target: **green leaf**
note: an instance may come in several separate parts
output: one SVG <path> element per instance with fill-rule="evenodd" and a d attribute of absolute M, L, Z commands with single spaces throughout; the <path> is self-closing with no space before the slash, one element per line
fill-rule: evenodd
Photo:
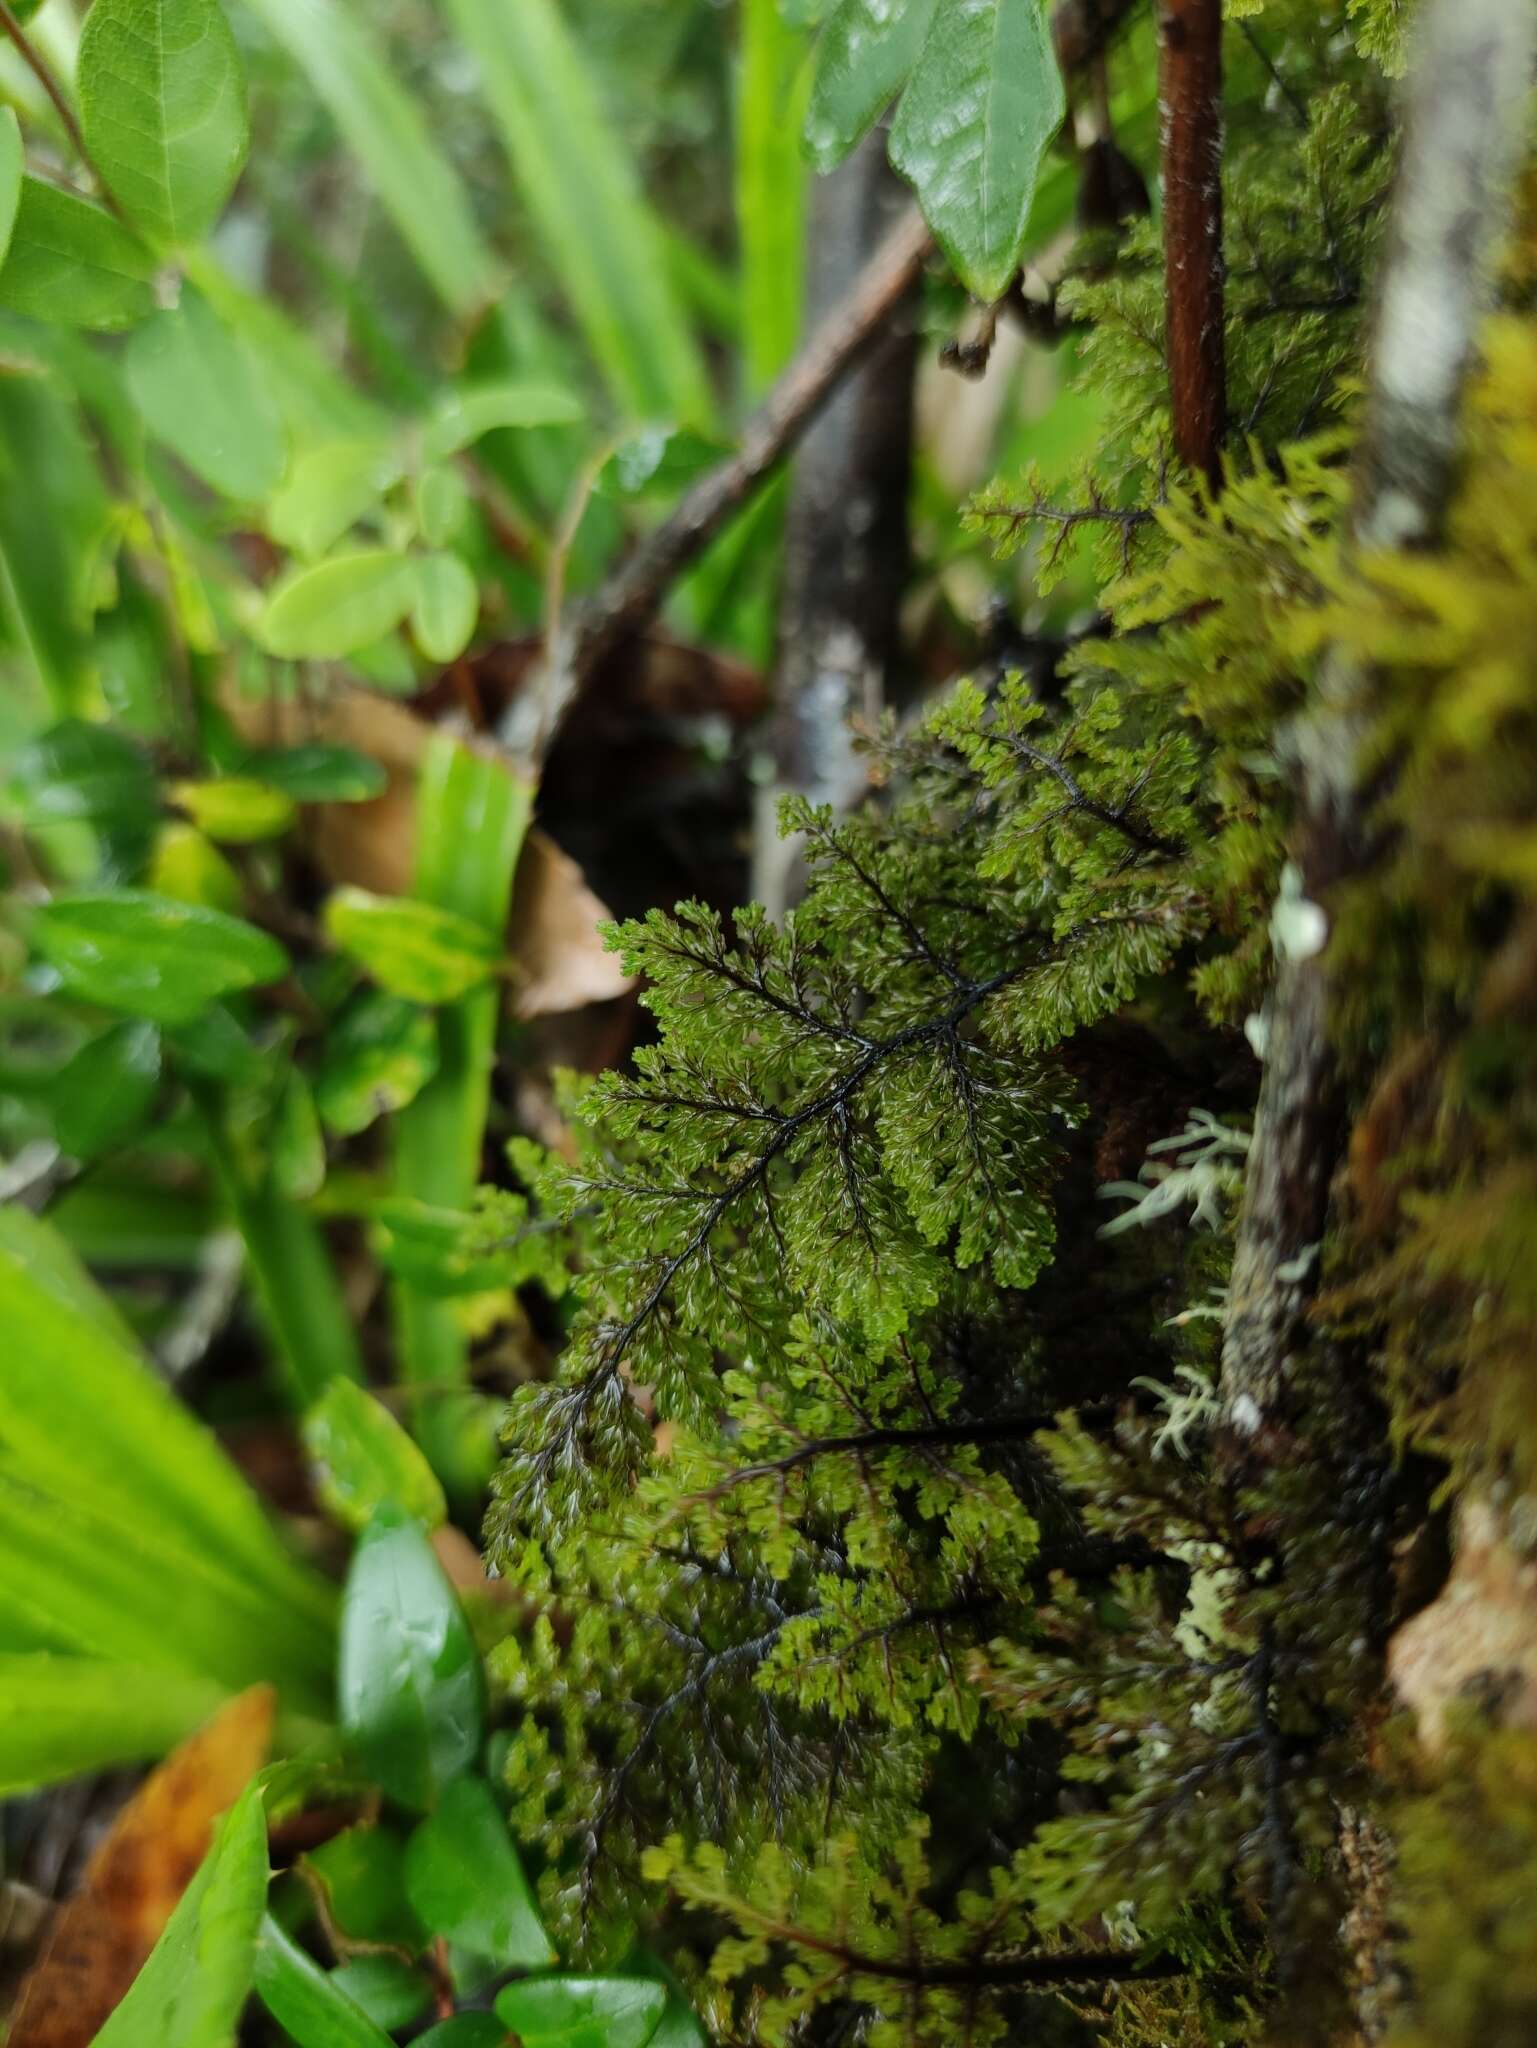
<path fill-rule="evenodd" d="M 462 317 L 476 316 L 497 295 L 499 267 L 477 229 L 467 194 L 451 163 L 434 143 L 418 103 L 388 70 L 366 25 L 370 11 L 342 0 L 247 0 L 251 10 L 294 59 L 301 76 L 326 107 L 426 277 L 450 312 Z"/>
<path fill-rule="evenodd" d="M 268 1915 L 262 1922 L 255 1960 L 255 1986 L 264 2006 L 299 2048 L 392 2048 L 388 2037 Z"/>
<path fill-rule="evenodd" d="M 477 581 L 467 564 L 454 553 L 441 552 L 415 559 L 416 594 L 411 613 L 412 631 L 421 653 L 438 664 L 454 662 L 469 643 L 479 617 L 480 599 Z"/>
<path fill-rule="evenodd" d="M 348 1576 L 342 1614 L 339 1678 L 339 1713 L 365 1765 L 389 1798 L 416 1811 L 431 1805 L 447 1784 L 476 1761 L 483 1736 L 483 1683 L 478 1653 L 458 1600 L 416 1519 L 388 1504 L 379 1509 L 358 1544 Z"/>
<path fill-rule="evenodd" d="M 818 45 L 816 75 L 805 125 L 806 148 L 819 169 L 827 171 L 845 158 L 906 83 L 922 51 L 935 16 L 937 0 L 840 0 Z"/>
<path fill-rule="evenodd" d="M 421 473 L 416 484 L 414 500 L 418 531 L 422 539 L 429 547 L 440 548 L 448 545 L 460 536 L 468 520 L 473 502 L 472 493 L 461 474 L 449 463 L 435 463 Z"/>
<path fill-rule="evenodd" d="M 713 410 L 704 364 L 667 277 L 661 235 L 624 148 L 608 122 L 597 89 L 554 0 L 449 0 L 460 35 L 480 66 L 484 88 L 519 185 L 550 260 L 616 400 L 631 418 L 668 417 L 704 424 Z"/>
<path fill-rule="evenodd" d="M 665 1987 L 646 1978 L 542 1977 L 506 1987 L 495 2000 L 496 2015 L 520 2038 L 524 2048 L 645 2048 L 655 2033 L 668 2001 Z"/>
<path fill-rule="evenodd" d="M 325 1125 L 340 1135 L 353 1135 L 370 1126 L 380 1115 L 400 1109 L 413 1100 L 437 1070 L 439 1055 L 437 1026 L 429 1011 L 400 997 L 369 990 L 350 1003 L 325 1036 L 316 1100 Z"/>
<path fill-rule="evenodd" d="M 243 771 L 298 803 L 369 802 L 384 793 L 389 780 L 381 763 L 349 747 L 308 741 L 292 747 L 255 750 L 243 758 Z"/>
<path fill-rule="evenodd" d="M 146 891 L 124 890 L 59 897 L 34 911 L 30 925 L 34 942 L 73 993 L 93 1003 L 172 1026 L 191 1023 L 218 997 L 280 979 L 288 971 L 288 956 L 276 941 L 247 922 Z"/>
<path fill-rule="evenodd" d="M 0 106 L 0 266 L 4 263 L 19 206 L 24 163 L 24 152 L 19 125 L 14 109 Z"/>
<path fill-rule="evenodd" d="M 129 327 L 154 311 L 152 256 L 109 212 L 74 194 L 32 177 L 24 177 L 12 231 L 9 252 L 0 273 L 0 306 L 60 326 L 113 330 Z"/>
<path fill-rule="evenodd" d="M 582 420 L 585 411 L 579 398 L 568 389 L 548 383 L 510 381 L 468 386 L 444 394 L 422 427 L 422 455 L 427 462 L 438 462 L 472 445 L 487 433 L 500 429 L 572 424 Z"/>
<path fill-rule="evenodd" d="M 420 2019 L 433 1999 L 432 1988 L 422 1970 L 414 1968 L 398 1955 L 364 1953 L 343 1962 L 332 1973 L 333 1982 L 380 2027 L 393 2031 L 409 2026 Z"/>
<path fill-rule="evenodd" d="M 267 652 L 287 659 L 336 659 L 362 648 L 392 631 L 406 616 L 417 594 L 414 564 L 403 552 L 373 547 L 338 556 L 284 575 L 270 593 L 256 631 Z"/>
<path fill-rule="evenodd" d="M 94 0 L 81 37 L 77 73 L 81 125 L 93 163 L 129 218 L 158 248 L 177 249 L 202 241 L 219 217 L 243 166 L 249 141 L 244 74 L 237 46 L 217 0 Z"/>
<path fill-rule="evenodd" d="M 164 1756 L 215 1711 L 226 1695 L 217 1683 L 201 1676 L 43 1652 L 0 1654 L 0 1799 L 106 1768 Z"/>
<path fill-rule="evenodd" d="M 554 1963 L 557 1957 L 541 1922 L 534 1895 L 511 1840 L 505 1816 L 485 1781 L 468 1775 L 448 1785 L 436 1811 L 417 1827 L 406 1852 L 406 1885 L 413 1909 L 428 1929 L 504 1970 L 540 1971 Z"/>
<path fill-rule="evenodd" d="M 381 1402 L 349 1380 L 337 1379 L 304 1418 L 302 1435 L 322 1505 L 341 1526 L 360 1533 L 380 1506 L 388 1502 L 432 1530 L 446 1521 L 447 1509 L 441 1486 L 416 1444 Z"/>
<path fill-rule="evenodd" d="M 966 287 L 979 299 L 993 301 L 1006 289 L 1024 253 L 1031 206 L 1042 156 L 1062 123 L 1066 98 L 1041 0 L 951 0 L 939 13 L 898 110 L 891 134 L 891 161 L 914 186 L 926 219 Z"/>
<path fill-rule="evenodd" d="M 784 21 L 774 0 L 744 0 L 741 12 L 735 160 L 736 212 L 742 274 L 742 340 L 748 389 L 755 395 L 765 389 L 796 349 L 800 336 L 804 298 L 806 162 L 799 145 L 809 80 L 806 37 Z"/>
<path fill-rule="evenodd" d="M 490 979 L 501 952 L 501 940 L 467 918 L 428 903 L 376 895 L 360 888 L 346 887 L 335 891 L 326 903 L 323 922 L 331 941 L 353 958 L 388 992 L 428 1006 L 453 1002 Z"/>
<path fill-rule="evenodd" d="M 349 1827 L 308 1853 L 305 1865 L 325 1886 L 330 1919 L 344 1936 L 360 1942 L 388 1945 L 415 1954 L 426 1945 L 426 1932 L 412 1909 L 404 1887 L 405 1839 L 391 1826 L 373 1823 Z M 357 2000 L 372 2013 L 373 2008 L 366 1998 Z"/>
<path fill-rule="evenodd" d="M 242 882 L 232 866 L 205 835 L 187 822 L 171 819 L 162 826 L 145 881 L 151 891 L 187 903 L 238 915 L 243 902 Z"/>
<path fill-rule="evenodd" d="M 103 864 L 111 876 L 138 872 L 149 852 L 160 810 L 159 790 L 152 764 L 143 749 L 117 728 L 83 720 L 67 720 L 23 745 L 12 758 L 5 786 L 5 798 L 22 827 L 33 831 L 64 823 L 90 825 L 98 836 Z"/>
<path fill-rule="evenodd" d="M 291 797 L 265 783 L 248 776 L 225 776 L 202 781 L 184 781 L 172 785 L 170 795 L 208 839 L 227 844 L 249 844 L 280 835 L 294 824 L 297 809 Z"/>
<path fill-rule="evenodd" d="M 417 2038 L 415 2048 L 507 2048 L 507 2030 L 494 2015 L 485 2013 L 466 2013 L 444 2021 Z"/>
<path fill-rule="evenodd" d="M 259 1781 L 252 1783 L 225 1820 L 213 1845 L 124 1998 L 94 2039 L 97 2048 L 228 2048 L 252 1984 L 268 1882 L 266 1823 Z"/>
<path fill-rule="evenodd" d="M 641 429 L 621 443 L 599 470 L 594 488 L 605 497 L 628 499 L 675 495 L 718 464 L 729 451 L 722 443 L 690 431 L 660 425 Z"/>
<path fill-rule="evenodd" d="M 319 1191 L 325 1180 L 326 1158 L 324 1142 L 312 1090 L 301 1068 L 289 1066 L 272 1120 L 270 1146 L 272 1180 L 277 1193 L 295 1204 L 310 1201 Z"/>
<path fill-rule="evenodd" d="M 125 1018 L 88 1043 L 66 1064 L 54 1088 L 54 1128 L 64 1152 L 80 1162 L 90 1162 L 142 1128 L 158 1094 L 162 1067 L 160 1034 L 152 1022 Z"/>
<path fill-rule="evenodd" d="M 376 438 L 325 442 L 298 452 L 287 477 L 270 502 L 266 529 L 276 542 L 310 559 L 324 555 L 348 530 L 378 508 L 385 494 L 398 482 L 402 471 L 399 453 L 390 442 Z"/>
<path fill-rule="evenodd" d="M 283 424 L 248 351 L 199 294 L 185 286 L 178 307 L 157 313 L 134 332 L 125 353 L 124 366 L 130 390 L 149 430 L 215 491 L 239 504 L 263 500 L 279 481 L 283 466 Z"/>

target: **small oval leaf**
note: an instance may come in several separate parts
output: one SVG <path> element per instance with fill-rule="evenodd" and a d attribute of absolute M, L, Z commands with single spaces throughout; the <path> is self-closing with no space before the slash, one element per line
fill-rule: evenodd
<path fill-rule="evenodd" d="M 269 653 L 287 659 L 338 659 L 388 635 L 403 620 L 417 596 L 415 566 L 406 555 L 388 548 L 356 550 L 291 572 L 280 579 L 268 597 L 258 625 L 258 638 Z"/>
<path fill-rule="evenodd" d="M 401 468 L 398 452 L 382 438 L 326 442 L 298 453 L 284 482 L 271 499 L 267 515 L 267 529 L 274 541 L 310 559 L 324 555 L 348 530 L 379 507 L 385 494 L 400 480 Z"/>
<path fill-rule="evenodd" d="M 668 2002 L 663 1985 L 645 1978 L 567 1977 L 540 1977 L 506 1987 L 495 2000 L 496 2015 L 520 2038 L 524 2048 L 647 2048 Z"/>
<path fill-rule="evenodd" d="M 406 1888 L 414 1911 L 430 1931 L 506 1970 L 540 1971 L 554 1963 L 557 1956 L 540 1919 L 536 1901 L 510 1837 L 506 1818 L 488 1785 L 479 1777 L 465 1776 L 447 1787 L 436 1811 L 417 1828 L 406 1850 Z"/>
<path fill-rule="evenodd" d="M 173 799 L 208 839 L 227 844 L 247 844 L 274 837 L 288 830 L 295 820 L 296 808 L 291 797 L 250 777 L 230 776 L 195 782 L 181 782 L 171 786 Z"/>
<path fill-rule="evenodd" d="M 369 1127 L 381 1114 L 398 1110 L 413 1100 L 439 1067 L 439 1043 L 436 1023 L 429 1011 L 398 996 L 370 989 L 348 1004 L 325 1038 L 316 1100 L 324 1123 L 338 1135 L 353 1135 Z"/>
<path fill-rule="evenodd" d="M 305 1416 L 302 1427 L 305 1449 L 313 1467 L 317 1493 L 329 1513 L 341 1525 L 358 1533 L 365 1529 L 380 1506 L 389 1503 L 432 1530 L 446 1521 L 447 1509 L 442 1486 L 417 1445 L 383 1404 L 352 1381 L 338 1377 Z"/>
<path fill-rule="evenodd" d="M 218 997 L 280 979 L 288 971 L 288 956 L 275 940 L 252 925 L 219 912 L 140 890 L 118 890 L 61 897 L 33 912 L 33 942 L 74 993 L 101 1006 L 171 1025 L 191 1024 Z"/>
<path fill-rule="evenodd" d="M 474 443 L 484 435 L 498 429 L 573 424 L 581 420 L 585 411 L 579 398 L 570 390 L 549 383 L 509 381 L 468 386 L 448 393 L 436 404 L 422 428 L 422 453 L 427 462 L 439 462 Z"/>
<path fill-rule="evenodd" d="M 411 614 L 412 631 L 424 656 L 442 665 L 455 661 L 469 643 L 479 615 L 479 591 L 473 574 L 460 557 L 451 553 L 437 553 L 415 560 L 417 587 Z"/>
<path fill-rule="evenodd" d="M 420 1004 L 433 1005 L 454 1002 L 490 978 L 500 952 L 498 941 L 471 920 L 412 899 L 386 897 L 348 886 L 334 892 L 325 905 L 324 925 L 333 942 L 362 966 L 386 991 Z"/>

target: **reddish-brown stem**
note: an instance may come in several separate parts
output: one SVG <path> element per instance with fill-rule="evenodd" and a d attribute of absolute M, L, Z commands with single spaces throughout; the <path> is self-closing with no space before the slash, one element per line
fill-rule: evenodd
<path fill-rule="evenodd" d="M 1222 175 L 1222 0 L 1159 0 L 1160 76 L 1168 360 L 1175 449 L 1180 459 L 1220 489 L 1220 451 L 1226 423 Z"/>

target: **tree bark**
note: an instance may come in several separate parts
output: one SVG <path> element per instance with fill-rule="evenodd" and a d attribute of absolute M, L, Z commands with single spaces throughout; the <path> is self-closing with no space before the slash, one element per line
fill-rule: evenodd
<path fill-rule="evenodd" d="M 779 796 L 792 791 L 841 809 L 857 799 L 866 779 L 853 745 L 851 720 L 877 714 L 898 643 L 899 611 L 909 559 L 908 508 L 917 332 L 900 305 L 864 364 L 845 382 L 806 437 L 794 463 L 786 525 L 775 699 L 755 828 L 753 896 L 779 916 L 799 893 L 801 863 L 796 845 L 778 837 L 775 820 Z M 814 326 L 840 303 L 906 202 L 904 188 L 887 166 L 885 134 L 876 131 L 814 191 L 807 311 Z"/>
<path fill-rule="evenodd" d="M 1160 0 L 1159 21 L 1167 347 L 1175 452 L 1183 463 L 1205 476 L 1214 492 L 1220 488 L 1220 451 L 1226 423 L 1222 171 L 1222 0 Z"/>

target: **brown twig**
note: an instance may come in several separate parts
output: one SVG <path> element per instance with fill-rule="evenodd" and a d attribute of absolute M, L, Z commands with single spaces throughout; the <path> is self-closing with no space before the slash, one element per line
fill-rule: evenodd
<path fill-rule="evenodd" d="M 13 45 L 44 91 L 58 116 L 73 150 L 95 183 L 103 200 L 112 212 L 121 218 L 121 208 L 94 164 L 73 108 L 44 58 L 33 43 L 6 0 L 0 0 L 0 30 Z"/>
<path fill-rule="evenodd" d="M 1222 0 L 1160 0 L 1159 25 L 1168 363 L 1175 447 L 1180 460 L 1206 477 L 1214 490 L 1220 489 L 1220 452 L 1226 421 L 1222 175 Z"/>
<path fill-rule="evenodd" d="M 1526 0 L 1432 0 L 1422 19 L 1419 56 L 1411 83 L 1392 226 L 1382 268 L 1365 427 L 1358 456 L 1350 538 L 1358 551 L 1434 546 L 1444 522 L 1458 445 L 1463 394 L 1488 296 L 1488 259 L 1507 218 L 1511 177 L 1519 155 L 1537 46 L 1537 10 Z M 1222 1363 L 1222 1401 L 1229 1466 L 1240 1474 L 1285 1452 L 1293 1355 L 1304 1342 L 1331 1182 L 1342 1157 L 1346 1103 L 1332 1037 L 1334 965 L 1324 926 L 1324 944 L 1280 962 L 1270 1015 L 1269 1040 L 1237 1242 Z M 1338 647 L 1324 656 L 1310 709 L 1294 735 L 1302 812 L 1294 850 L 1303 896 L 1326 907 L 1331 890 L 1370 861 L 1368 813 L 1376 793 L 1365 788 L 1363 765 L 1377 678 L 1360 660 Z"/>
<path fill-rule="evenodd" d="M 890 234 L 873 256 L 845 302 L 823 322 L 744 428 L 737 451 L 692 487 L 675 511 L 638 547 L 589 603 L 567 616 L 552 651 L 542 727 L 546 747 L 586 682 L 609 655 L 648 626 L 673 584 L 767 476 L 789 454 L 845 376 L 877 340 L 919 276 L 934 244 L 928 229 L 915 209 Z M 536 735 L 515 731 L 503 735 L 513 747 L 532 752 Z"/>

